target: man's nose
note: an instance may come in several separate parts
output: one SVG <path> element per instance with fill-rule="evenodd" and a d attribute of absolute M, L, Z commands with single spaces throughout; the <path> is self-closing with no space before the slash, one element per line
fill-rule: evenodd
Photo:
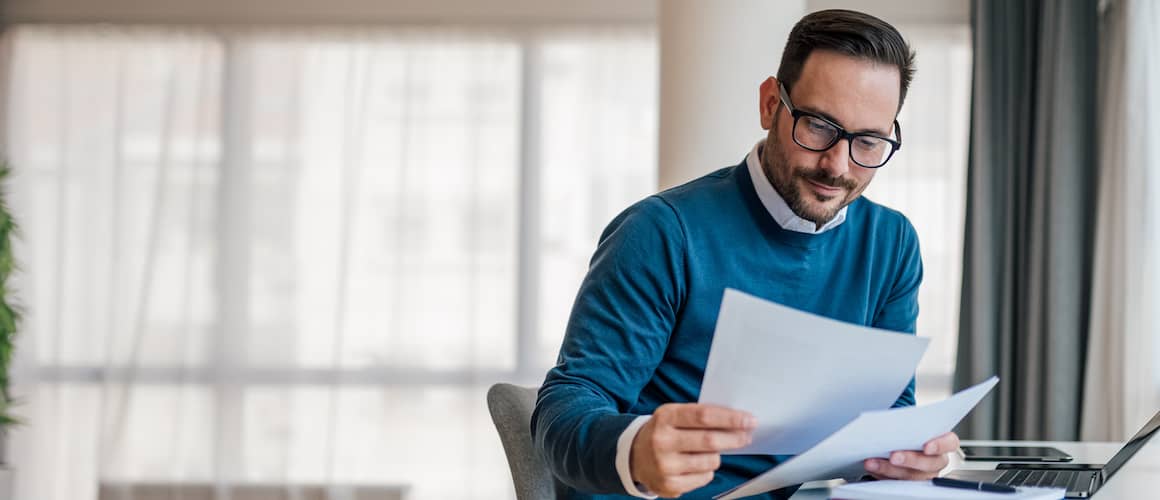
<path fill-rule="evenodd" d="M 839 139 L 839 141 L 826 151 L 822 152 L 822 157 L 818 165 L 832 178 L 838 178 L 843 176 L 850 170 L 849 141 L 845 139 Z"/>

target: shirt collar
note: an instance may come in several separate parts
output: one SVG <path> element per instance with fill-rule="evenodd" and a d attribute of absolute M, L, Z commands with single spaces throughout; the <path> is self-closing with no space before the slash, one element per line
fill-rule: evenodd
<path fill-rule="evenodd" d="M 783 229 L 808 234 L 821 234 L 838 226 L 845 221 L 848 206 L 841 208 L 834 218 L 818 229 L 814 222 L 803 219 L 795 214 L 782 197 L 773 187 L 764 173 L 759 156 L 764 140 L 757 143 L 746 158 L 747 166 L 758 197 L 770 215 Z"/>

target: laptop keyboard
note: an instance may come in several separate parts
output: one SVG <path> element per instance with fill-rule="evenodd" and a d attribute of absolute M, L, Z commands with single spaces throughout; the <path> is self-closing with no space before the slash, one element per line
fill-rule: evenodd
<path fill-rule="evenodd" d="M 1006 470 L 995 482 L 1006 485 L 1015 486 L 1032 486 L 1062 488 L 1072 491 L 1074 482 L 1082 471 L 1055 471 L 1033 470 L 1014 470 Z M 1091 472 L 1082 472 L 1086 477 Z"/>

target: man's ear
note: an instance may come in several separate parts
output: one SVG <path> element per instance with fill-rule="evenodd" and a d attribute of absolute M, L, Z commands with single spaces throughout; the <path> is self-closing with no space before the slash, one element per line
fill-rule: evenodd
<path fill-rule="evenodd" d="M 776 78 L 771 76 L 764 81 L 760 86 L 759 97 L 759 106 L 761 125 L 764 130 L 770 130 L 773 126 L 774 119 L 780 105 L 779 88 L 779 83 Z"/>

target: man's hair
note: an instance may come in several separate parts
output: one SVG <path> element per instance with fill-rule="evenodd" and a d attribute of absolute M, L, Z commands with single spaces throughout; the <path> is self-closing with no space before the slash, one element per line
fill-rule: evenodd
<path fill-rule="evenodd" d="M 782 55 L 777 75 L 778 80 L 789 90 L 799 80 L 806 60 L 814 50 L 828 50 L 882 64 L 892 65 L 898 68 L 900 76 L 899 109 L 905 99 L 914 71 L 914 53 L 900 33 L 893 26 L 878 18 L 864 13 L 841 9 L 832 9 L 810 13 L 797 22 L 790 33 Z"/>

